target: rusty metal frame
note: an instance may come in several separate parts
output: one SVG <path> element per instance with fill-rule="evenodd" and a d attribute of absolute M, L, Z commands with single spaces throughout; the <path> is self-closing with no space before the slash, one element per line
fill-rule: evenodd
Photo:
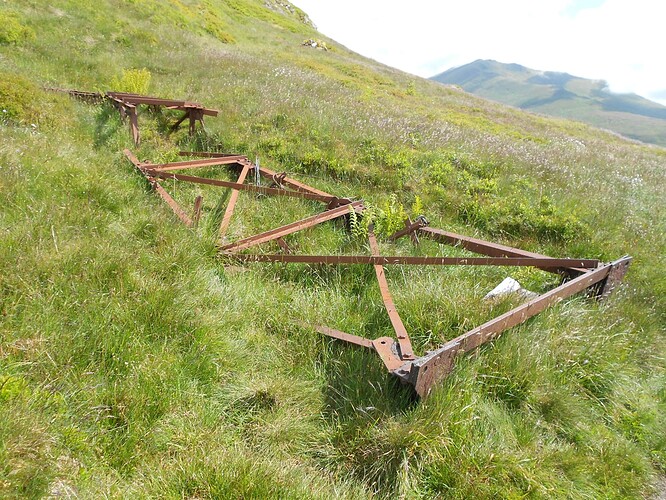
<path fill-rule="evenodd" d="M 139 105 L 160 106 L 173 110 L 183 111 L 184 115 L 171 127 L 172 132 L 179 128 L 182 122 L 189 118 L 189 134 L 193 135 L 196 130 L 196 123 L 200 124 L 201 128 L 205 131 L 204 116 L 217 116 L 220 111 L 204 107 L 201 103 L 181 100 L 175 100 L 129 93 L 109 91 L 105 93 L 87 92 L 69 89 L 49 88 L 47 90 L 66 93 L 75 98 L 88 102 L 98 102 L 109 101 L 117 108 L 123 121 L 128 117 L 131 135 L 136 146 L 140 145 L 140 135 L 138 121 L 138 112 L 137 108 Z"/>
<path fill-rule="evenodd" d="M 624 277 L 631 259 L 628 255 L 607 265 L 595 259 L 556 258 L 430 227 L 427 220 L 421 216 L 415 221 L 405 220 L 405 227 L 387 238 L 391 243 L 407 235 L 418 245 L 420 236 L 448 245 L 460 247 L 484 257 L 381 256 L 377 240 L 371 228 L 368 237 L 371 255 L 295 255 L 284 237 L 328 221 L 346 217 L 352 210 L 362 215 L 364 210 L 363 202 L 338 197 L 266 168 L 255 165 L 244 156 L 218 153 L 179 152 L 181 156 L 195 156 L 199 159 L 162 164 L 140 162 L 129 150 L 125 154 L 182 221 L 189 227 L 195 226 L 201 212 L 201 198 L 196 199 L 193 220 L 188 216 L 159 183 L 159 179 L 171 179 L 232 189 L 218 233 L 220 255 L 240 261 L 337 265 L 373 265 L 384 306 L 396 336 L 369 339 L 337 330 L 328 326 L 300 324 L 305 328 L 310 328 L 330 337 L 376 351 L 389 372 L 413 388 L 420 397 L 428 396 L 436 384 L 451 372 L 458 357 L 492 340 L 508 329 L 523 323 L 545 309 L 577 293 L 585 291 L 601 299 L 607 297 Z M 463 265 L 530 266 L 563 276 L 563 284 L 451 340 L 422 356 L 415 355 L 406 329 L 397 311 L 386 280 L 384 265 Z M 326 203 L 326 210 L 301 220 L 228 243 L 224 239 L 241 191 L 312 200 Z M 215 166 L 226 166 L 240 171 L 237 183 L 173 173 L 177 170 Z M 243 183 L 251 169 L 258 169 L 261 176 L 269 179 L 278 187 L 266 187 Z M 272 241 L 277 242 L 284 254 L 240 253 L 248 249 Z"/>

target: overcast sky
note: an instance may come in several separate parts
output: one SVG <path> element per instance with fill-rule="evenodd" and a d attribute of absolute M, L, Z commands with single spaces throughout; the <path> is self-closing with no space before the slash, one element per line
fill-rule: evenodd
<path fill-rule="evenodd" d="M 538 70 L 566 72 L 580 77 L 606 80 L 614 92 L 633 92 L 666 105 L 666 1 L 659 0 L 334 0 L 291 0 L 306 12 L 321 32 L 357 52 L 386 64 L 423 77 L 430 77 L 447 69 L 481 59 L 492 59 L 506 63 L 517 63 Z"/>

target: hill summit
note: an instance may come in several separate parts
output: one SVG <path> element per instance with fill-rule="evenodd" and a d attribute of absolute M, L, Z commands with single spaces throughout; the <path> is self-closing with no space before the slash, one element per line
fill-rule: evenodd
<path fill-rule="evenodd" d="M 602 80 L 592 80 L 558 72 L 534 70 L 518 64 L 506 64 L 491 60 L 477 60 L 466 65 L 450 69 L 430 78 L 441 83 L 459 85 L 465 90 L 479 96 L 528 110 L 564 118 L 577 120 L 621 134 L 627 137 L 645 142 L 666 146 L 666 107 L 635 94 L 617 94 L 610 91 L 606 82 Z"/>

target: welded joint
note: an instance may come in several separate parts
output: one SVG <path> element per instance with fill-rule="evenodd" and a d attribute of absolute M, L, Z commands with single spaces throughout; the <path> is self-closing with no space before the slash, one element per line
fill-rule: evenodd
<path fill-rule="evenodd" d="M 389 241 L 395 241 L 400 238 L 406 235 L 409 235 L 415 245 L 419 243 L 418 234 L 417 235 L 418 230 L 427 226 L 430 222 L 422 215 L 420 215 L 412 222 L 408 216 L 404 222 L 405 228 L 397 231 L 388 237 Z"/>
<path fill-rule="evenodd" d="M 404 362 L 400 357 L 398 344 L 392 337 L 381 337 L 372 341 L 373 346 L 389 371 L 389 372 L 393 372 L 402 366 Z"/>
<path fill-rule="evenodd" d="M 277 187 L 283 189 L 285 189 L 284 185 L 283 185 L 285 180 L 287 176 L 287 172 L 280 172 L 282 173 L 277 173 L 272 175 L 272 182 L 271 187 Z"/>
<path fill-rule="evenodd" d="M 599 300 L 603 300 L 609 297 L 614 290 L 618 287 L 623 280 L 627 272 L 632 259 L 633 258 L 627 255 L 611 263 L 609 272 L 605 279 L 598 283 L 592 290 L 595 297 Z"/>

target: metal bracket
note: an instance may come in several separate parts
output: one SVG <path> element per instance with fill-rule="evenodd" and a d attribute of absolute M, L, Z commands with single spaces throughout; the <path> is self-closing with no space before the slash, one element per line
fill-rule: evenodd
<path fill-rule="evenodd" d="M 607 277 L 598 284 L 596 288 L 596 296 L 599 300 L 603 300 L 607 298 L 623 280 L 627 272 L 632 259 L 630 256 L 625 256 L 615 261 L 610 264 L 611 268 Z"/>

